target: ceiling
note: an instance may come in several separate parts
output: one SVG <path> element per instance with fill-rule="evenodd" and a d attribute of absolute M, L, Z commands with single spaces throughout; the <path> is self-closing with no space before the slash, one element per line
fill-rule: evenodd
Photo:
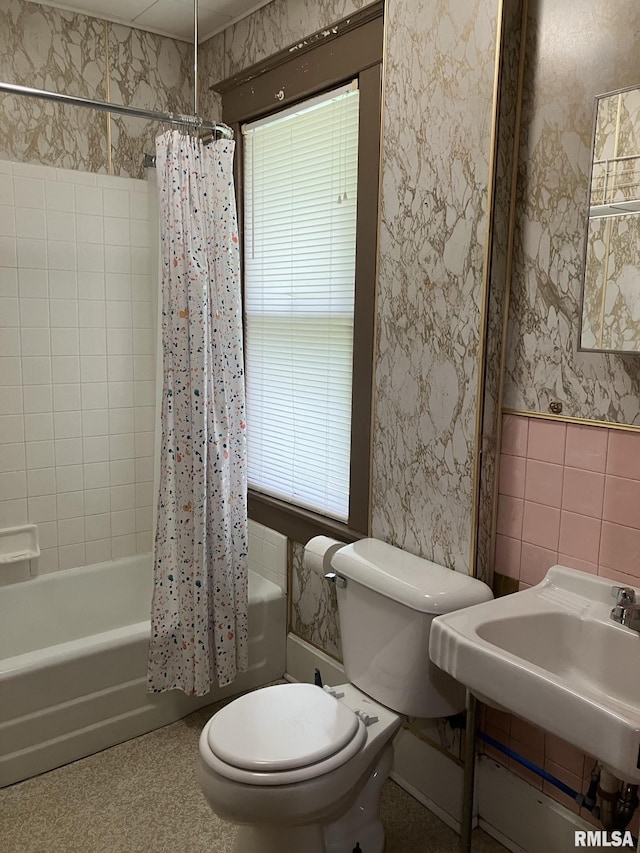
<path fill-rule="evenodd" d="M 29 0 L 37 3 L 85 14 L 92 17 L 107 20 L 193 43 L 194 19 L 194 0 L 65 0 L 61 3 L 54 0 Z M 271 1 L 272 0 L 198 0 L 198 42 L 202 42 L 231 24 Z"/>

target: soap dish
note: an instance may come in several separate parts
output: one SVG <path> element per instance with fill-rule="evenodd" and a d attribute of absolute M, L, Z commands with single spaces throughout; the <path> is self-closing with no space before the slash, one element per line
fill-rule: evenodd
<path fill-rule="evenodd" d="M 7 564 L 34 559 L 40 556 L 37 525 L 29 524 L 8 528 L 0 529 L 0 564 Z"/>

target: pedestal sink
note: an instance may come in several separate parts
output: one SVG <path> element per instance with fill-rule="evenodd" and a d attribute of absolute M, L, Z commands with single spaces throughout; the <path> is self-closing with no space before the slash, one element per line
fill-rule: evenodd
<path fill-rule="evenodd" d="M 513 713 L 563 739 L 603 762 L 615 775 L 626 781 L 640 784 L 640 634 L 611 620 L 610 615 L 614 604 L 611 581 L 561 566 L 554 566 L 539 586 L 439 617 L 433 620 L 430 638 L 430 656 L 433 662 L 466 686 L 480 701 Z"/>

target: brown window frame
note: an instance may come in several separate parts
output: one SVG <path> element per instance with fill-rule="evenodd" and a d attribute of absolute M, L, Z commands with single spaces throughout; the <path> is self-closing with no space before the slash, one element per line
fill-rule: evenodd
<path fill-rule="evenodd" d="M 383 2 L 376 2 L 332 26 L 212 87 L 222 95 L 222 119 L 235 130 L 236 142 L 235 172 L 240 244 L 244 250 L 244 220 L 242 206 L 243 167 L 242 125 L 355 79 L 359 88 L 358 195 L 357 207 L 350 476 L 348 523 L 343 522 L 249 488 L 248 503 L 249 517 L 299 542 L 305 542 L 314 535 L 327 534 L 352 541 L 370 533 L 371 428 L 378 218 L 382 96 Z"/>

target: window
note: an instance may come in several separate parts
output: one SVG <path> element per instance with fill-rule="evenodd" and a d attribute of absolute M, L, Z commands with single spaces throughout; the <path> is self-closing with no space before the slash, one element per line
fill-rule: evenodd
<path fill-rule="evenodd" d="M 244 270 L 247 406 L 248 474 L 250 488 L 348 523 L 349 498 L 358 154 L 358 88 L 353 83 L 243 127 L 244 171 Z"/>
<path fill-rule="evenodd" d="M 215 87 L 223 96 L 223 119 L 236 128 L 236 185 L 243 256 L 250 517 L 302 542 L 322 531 L 350 538 L 368 533 L 371 401 L 381 99 L 382 3 L 375 3 L 327 30 Z"/>

